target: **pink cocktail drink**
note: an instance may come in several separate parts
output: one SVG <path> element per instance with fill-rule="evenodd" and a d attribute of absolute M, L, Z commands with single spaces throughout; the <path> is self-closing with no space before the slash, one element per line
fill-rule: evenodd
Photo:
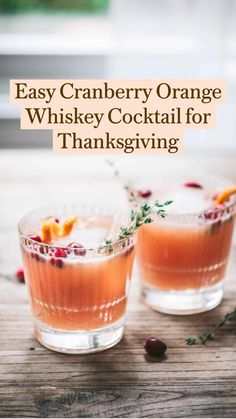
<path fill-rule="evenodd" d="M 159 180 L 159 187 L 149 189 L 145 191 L 137 189 L 133 191 L 139 199 L 159 200 L 172 199 L 174 203 L 168 208 L 166 217 L 151 224 L 143 226 L 138 233 L 138 261 L 140 276 L 142 284 L 142 295 L 147 304 L 160 311 L 178 314 L 185 314 L 203 311 L 214 307 L 221 301 L 223 294 L 223 279 L 225 275 L 231 244 L 234 224 L 235 202 L 233 197 L 223 205 L 214 205 L 214 200 L 217 193 L 224 188 L 227 182 L 214 177 L 203 177 L 195 176 L 191 182 L 184 177 Z"/>
<path fill-rule="evenodd" d="M 22 251 L 25 271 L 36 327 L 36 336 L 41 343 L 50 348 L 61 351 L 79 353 L 105 349 L 111 346 L 121 339 L 123 332 L 124 318 L 134 256 L 134 237 L 106 245 L 105 240 L 110 237 L 117 235 L 123 215 L 116 216 L 107 208 L 74 207 L 59 209 L 55 208 L 36 211 L 25 217 L 20 224 Z M 75 216 L 70 227 L 71 215 Z"/>

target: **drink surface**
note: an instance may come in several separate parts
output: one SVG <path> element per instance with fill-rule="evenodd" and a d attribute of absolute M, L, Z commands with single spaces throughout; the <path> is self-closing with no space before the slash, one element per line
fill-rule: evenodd
<path fill-rule="evenodd" d="M 34 314 L 38 321 L 57 329 L 68 330 L 91 330 L 98 329 L 115 322 L 121 318 L 125 312 L 129 282 L 131 275 L 134 253 L 133 244 L 121 250 L 109 253 L 109 247 L 103 255 L 99 253 L 99 243 L 104 243 L 105 238 L 115 234 L 119 229 L 119 219 L 109 216 L 79 216 L 69 235 L 62 237 L 53 237 L 51 242 L 46 246 L 40 242 L 30 249 L 22 245 L 23 256 L 27 282 L 30 294 Z M 30 237 L 40 237 L 40 228 L 29 232 Z M 62 225 L 63 220 L 59 220 Z"/>
<path fill-rule="evenodd" d="M 168 213 L 165 219 L 143 226 L 138 233 L 138 255 L 140 276 L 144 282 L 161 290 L 192 290 L 211 286 L 221 281 L 224 276 L 230 249 L 233 230 L 233 215 L 227 212 L 226 206 L 213 206 L 214 200 L 218 191 L 213 187 L 207 186 L 193 182 L 182 184 L 177 181 L 152 193 L 152 200 L 157 198 L 161 201 L 172 198 L 174 202 L 168 209 Z"/>

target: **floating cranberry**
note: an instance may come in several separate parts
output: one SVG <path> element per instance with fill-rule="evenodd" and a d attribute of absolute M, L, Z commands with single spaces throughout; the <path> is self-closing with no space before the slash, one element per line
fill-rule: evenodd
<path fill-rule="evenodd" d="M 64 265 L 62 260 L 60 259 L 56 259 L 54 267 L 55 266 L 58 268 L 62 268 Z"/>
<path fill-rule="evenodd" d="M 155 337 L 151 337 L 147 339 L 144 345 L 144 347 L 147 353 L 152 356 L 162 357 L 165 353 L 167 348 L 166 344 L 159 340 L 159 339 Z"/>
<path fill-rule="evenodd" d="M 42 241 L 41 237 L 39 236 L 31 236 L 30 238 L 35 241 L 41 243 Z"/>
<path fill-rule="evenodd" d="M 207 220 L 214 220 L 218 219 L 221 215 L 220 211 L 224 210 L 224 205 L 218 204 L 219 205 L 214 205 L 209 208 L 205 213 L 204 211 L 204 218 Z"/>
<path fill-rule="evenodd" d="M 73 242 L 69 244 L 68 243 L 68 247 L 72 248 L 74 250 L 74 254 L 77 256 L 85 256 L 86 252 L 86 249 L 79 243 Z"/>
<path fill-rule="evenodd" d="M 203 188 L 199 183 L 193 182 L 186 182 L 184 185 L 185 187 L 199 189 L 203 189 Z"/>
<path fill-rule="evenodd" d="M 144 189 L 145 190 L 140 190 L 137 192 L 139 197 L 144 198 L 148 198 L 152 195 L 152 191 L 147 189 L 146 190 Z"/>
<path fill-rule="evenodd" d="M 44 246 L 40 246 L 39 248 L 39 252 L 42 254 L 44 254 Z"/>
<path fill-rule="evenodd" d="M 40 262 L 44 262 L 45 260 L 41 257 L 40 257 L 38 253 L 31 252 L 31 257 L 37 261 Z"/>
<path fill-rule="evenodd" d="M 38 254 L 36 252 L 35 255 L 35 260 L 37 261 L 41 261 L 42 260 Z"/>
<path fill-rule="evenodd" d="M 218 233 L 220 228 L 222 224 L 222 222 L 223 221 L 219 220 L 217 221 L 213 223 L 212 222 L 211 229 L 211 233 L 213 234 Z"/>
<path fill-rule="evenodd" d="M 16 272 L 15 275 L 18 281 L 22 283 L 26 282 L 25 281 L 24 271 L 23 268 L 19 268 Z"/>
<path fill-rule="evenodd" d="M 64 265 L 62 260 L 60 259 L 51 258 L 50 260 L 50 264 L 51 262 L 52 266 L 58 267 L 56 268 L 62 268 L 63 266 Z"/>
<path fill-rule="evenodd" d="M 54 218 L 56 219 L 54 220 L 56 223 L 60 223 L 60 220 L 58 218 Z"/>
<path fill-rule="evenodd" d="M 66 258 L 67 256 L 66 251 L 63 249 L 57 248 L 54 254 L 55 257 L 58 258 Z"/>

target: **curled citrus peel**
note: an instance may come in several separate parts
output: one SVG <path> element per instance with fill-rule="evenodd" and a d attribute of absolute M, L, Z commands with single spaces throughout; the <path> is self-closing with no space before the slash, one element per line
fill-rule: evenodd
<path fill-rule="evenodd" d="M 42 234 L 41 233 L 42 239 L 42 241 L 46 243 L 50 243 L 52 240 L 52 236 L 50 226 L 48 223 L 44 223 L 41 228 Z"/>
<path fill-rule="evenodd" d="M 223 191 L 218 195 L 214 201 L 214 204 L 217 205 L 222 204 L 228 200 L 232 195 L 236 194 L 236 185 L 232 185 L 234 186 L 229 187 Z"/>
<path fill-rule="evenodd" d="M 42 241 L 46 243 L 50 243 L 55 238 L 62 238 L 68 236 L 71 232 L 74 225 L 77 221 L 77 217 L 70 217 L 64 221 L 62 225 L 61 225 L 51 218 L 44 221 L 41 228 L 42 235 Z"/>

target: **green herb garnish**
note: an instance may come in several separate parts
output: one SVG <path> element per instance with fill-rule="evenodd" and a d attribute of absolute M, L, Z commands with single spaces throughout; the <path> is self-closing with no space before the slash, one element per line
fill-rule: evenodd
<path fill-rule="evenodd" d="M 157 201 L 152 205 L 148 203 L 142 203 L 138 209 L 132 209 L 130 215 L 130 222 L 129 226 L 120 227 L 120 231 L 118 237 L 114 239 L 105 240 L 105 245 L 111 245 L 120 240 L 127 238 L 137 231 L 142 225 L 152 223 L 154 220 L 153 216 L 158 215 L 163 218 L 166 216 L 165 207 L 169 206 L 173 201 L 168 200 L 170 201 L 166 201 L 162 204 Z"/>
<path fill-rule="evenodd" d="M 185 341 L 187 345 L 193 345 L 198 343 L 203 344 L 204 344 L 209 340 L 215 339 L 215 335 L 216 331 L 223 327 L 227 322 L 230 322 L 236 320 L 236 308 L 234 308 L 234 310 L 226 314 L 224 317 L 212 331 L 208 330 L 203 331 L 202 335 L 196 336 L 192 336 L 188 337 Z"/>
<path fill-rule="evenodd" d="M 105 243 L 111 246 L 114 243 L 120 240 L 127 238 L 133 234 L 139 228 L 144 224 L 148 224 L 154 222 L 153 216 L 157 215 L 164 218 L 166 214 L 165 207 L 171 204 L 173 201 L 170 200 L 166 201 L 162 204 L 157 201 L 152 205 L 147 202 L 140 204 L 140 202 L 137 198 L 137 196 L 130 186 L 128 184 L 124 184 L 123 187 L 128 193 L 129 198 L 129 202 L 132 202 L 134 208 L 131 210 L 130 217 L 130 222 L 129 226 L 124 227 L 120 227 L 119 237 L 111 240 L 106 240 Z M 106 159 L 106 163 L 112 168 L 114 172 L 114 176 L 118 178 L 122 182 L 120 174 L 115 164 L 112 160 Z"/>

